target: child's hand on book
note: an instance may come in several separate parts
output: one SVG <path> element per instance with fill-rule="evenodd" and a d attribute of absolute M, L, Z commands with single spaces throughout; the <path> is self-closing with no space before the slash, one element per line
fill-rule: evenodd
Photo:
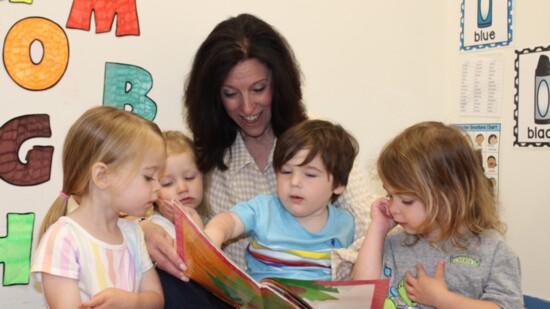
<path fill-rule="evenodd" d="M 181 209 L 192 218 L 193 222 L 201 229 L 204 229 L 204 225 L 202 219 L 198 213 L 195 209 L 182 204 L 176 200 L 171 200 L 173 201 L 164 201 L 168 204 L 170 204 L 170 207 L 173 215 L 173 207 L 177 207 Z"/>
<path fill-rule="evenodd" d="M 212 243 L 212 244 L 218 248 L 220 248 L 223 243 L 224 236 L 222 235 L 220 231 L 207 224 L 207 225 L 204 229 L 205 234 Z"/>
<path fill-rule="evenodd" d="M 205 233 L 216 247 L 220 248 L 223 243 L 228 240 L 233 239 L 243 234 L 245 230 L 244 226 L 240 219 L 232 212 L 222 212 L 212 218 L 208 223 L 204 229 Z"/>

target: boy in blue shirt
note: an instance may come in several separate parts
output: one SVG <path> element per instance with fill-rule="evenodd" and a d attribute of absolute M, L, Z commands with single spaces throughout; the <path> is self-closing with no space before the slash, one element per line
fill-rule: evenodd
<path fill-rule="evenodd" d="M 353 163 L 358 151 L 357 141 L 339 125 L 324 120 L 306 120 L 290 129 L 280 136 L 276 144 L 273 157 L 273 164 L 277 179 L 277 194 L 260 195 L 246 202 L 238 203 L 227 212 L 221 213 L 212 218 L 205 228 L 206 233 L 217 247 L 225 242 L 247 233 L 253 238 L 246 251 L 247 272 L 256 280 L 271 277 L 318 280 L 331 280 L 331 250 L 346 247 L 352 243 L 354 235 L 354 219 L 349 212 L 335 207 L 331 204 L 344 192 Z"/>

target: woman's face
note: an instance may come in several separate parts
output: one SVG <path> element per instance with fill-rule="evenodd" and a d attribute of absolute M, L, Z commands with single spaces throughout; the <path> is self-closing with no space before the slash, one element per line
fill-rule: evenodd
<path fill-rule="evenodd" d="M 270 76 L 270 72 L 266 66 L 254 57 L 240 62 L 233 67 L 224 81 L 221 88 L 221 97 L 225 108 L 229 116 L 236 122 L 240 129 L 245 135 L 255 138 L 263 135 L 270 129 L 271 119 L 272 90 Z"/>

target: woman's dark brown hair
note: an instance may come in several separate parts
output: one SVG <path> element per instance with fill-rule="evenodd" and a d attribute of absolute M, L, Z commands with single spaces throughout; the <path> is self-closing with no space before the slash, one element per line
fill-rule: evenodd
<path fill-rule="evenodd" d="M 277 137 L 289 128 L 307 118 L 302 98 L 301 83 L 301 72 L 292 50 L 285 39 L 270 25 L 257 17 L 247 14 L 242 14 L 223 21 L 216 26 L 198 49 L 192 67 L 185 85 L 184 104 L 184 111 L 187 124 L 192 133 L 198 154 L 198 167 L 204 174 L 215 168 L 226 171 L 227 165 L 223 156 L 233 143 L 239 130 L 238 126 L 228 115 L 221 100 L 221 86 L 232 68 L 241 61 L 253 58 L 266 65 L 271 74 L 271 85 L 273 90 L 271 127 Z"/>

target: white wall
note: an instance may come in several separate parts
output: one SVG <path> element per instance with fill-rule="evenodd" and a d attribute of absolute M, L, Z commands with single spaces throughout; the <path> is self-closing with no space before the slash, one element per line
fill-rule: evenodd
<path fill-rule="evenodd" d="M 52 138 L 38 138 L 27 141 L 19 152 L 22 160 L 33 145 L 53 145 L 55 149 L 50 181 L 36 186 L 19 187 L 0 180 L 0 235 L 5 235 L 6 213 L 36 213 L 36 230 L 50 204 L 59 192 L 61 181 L 60 155 L 64 136 L 70 124 L 86 109 L 102 103 L 105 62 L 114 62 L 139 66 L 153 75 L 153 88 L 148 95 L 158 106 L 157 123 L 164 129 L 184 129 L 181 113 L 182 85 L 193 56 L 201 41 L 219 21 L 242 12 L 253 13 L 275 26 L 287 37 L 299 60 L 305 77 L 305 100 L 310 113 L 340 122 L 355 134 L 361 145 L 360 160 L 372 190 L 381 194 L 372 166 L 382 145 L 401 130 L 416 122 L 429 119 L 450 122 L 482 122 L 486 119 L 458 118 L 460 60 L 464 55 L 458 52 L 459 36 L 460 1 L 368 1 L 288 0 L 260 3 L 248 0 L 228 1 L 214 0 L 165 2 L 137 1 L 141 36 L 115 37 L 115 25 L 110 33 L 96 34 L 94 24 L 90 32 L 65 28 L 72 1 L 35 1 L 31 5 L 0 1 L 0 37 L 3 42 L 12 25 L 25 17 L 38 16 L 52 20 L 64 29 L 70 44 L 69 66 L 62 79 L 53 88 L 43 91 L 28 91 L 15 84 L 4 70 L 0 70 L 1 125 L 18 116 L 39 113 L 49 113 L 52 132 Z M 502 123 L 500 184 L 504 218 L 509 226 L 509 242 L 522 259 L 524 291 L 528 294 L 550 299 L 545 281 L 550 277 L 549 252 L 543 245 L 530 245 L 532 235 L 550 235 L 549 226 L 542 220 L 550 217 L 542 192 L 546 188 L 544 176 L 549 169 L 543 158 L 549 149 L 512 148 L 513 106 L 514 49 L 544 45 L 545 29 L 549 22 L 542 14 L 550 9 L 550 4 L 524 2 L 514 7 L 514 46 L 485 52 L 501 52 L 506 60 L 502 118 L 488 120 Z M 42 296 L 30 285 L 0 286 L 1 303 L 28 308 L 39 308 Z"/>

